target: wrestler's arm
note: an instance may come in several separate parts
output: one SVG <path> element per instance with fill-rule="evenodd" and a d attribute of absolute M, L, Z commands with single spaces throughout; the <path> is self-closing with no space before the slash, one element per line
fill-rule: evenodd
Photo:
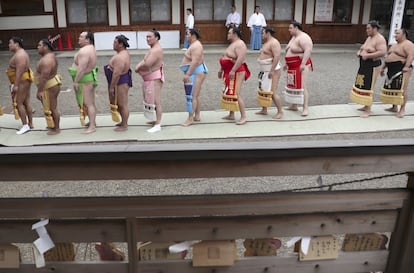
<path fill-rule="evenodd" d="M 363 46 L 365 45 L 362 45 L 358 51 L 357 50 L 356 56 L 359 57 L 360 57 L 363 50 Z"/>
<path fill-rule="evenodd" d="M 17 90 L 20 82 L 22 79 L 23 74 L 26 70 L 28 66 L 28 61 L 25 55 L 20 53 L 15 56 L 15 65 L 16 75 L 13 90 Z"/>
<path fill-rule="evenodd" d="M 77 73 L 74 80 L 74 85 L 76 85 L 78 84 L 80 80 L 87 71 L 86 70 L 88 66 L 89 61 L 89 57 L 86 53 L 86 52 L 81 49 L 80 49 L 77 56 Z"/>
<path fill-rule="evenodd" d="M 383 76 L 385 75 L 385 70 L 387 67 L 385 62 L 383 62 L 383 63 L 380 70 L 380 75 Z M 388 49 L 386 54 L 387 56 L 391 54 L 393 46 L 392 44 Z"/>
<path fill-rule="evenodd" d="M 414 60 L 414 43 L 410 42 L 405 45 L 404 49 L 406 52 L 407 56 L 405 65 L 403 69 L 403 72 L 407 72 L 411 69 L 412 69 L 411 65 Z"/>
<path fill-rule="evenodd" d="M 290 49 L 291 43 L 293 38 L 291 38 L 285 48 L 285 53 L 289 53 L 288 52 Z M 286 71 L 288 68 L 287 64 L 285 63 L 283 66 L 283 70 Z"/>
<path fill-rule="evenodd" d="M 147 55 L 144 59 L 140 67 L 140 70 L 143 71 L 152 71 L 152 67 L 157 63 L 158 59 L 158 55 L 156 50 L 154 49 L 153 49 L 149 51 Z"/>
<path fill-rule="evenodd" d="M 123 64 L 122 59 L 117 56 L 112 60 L 112 80 L 108 88 L 109 91 L 113 93 L 115 92 L 115 88 L 118 82 L 121 75 L 124 63 Z"/>
<path fill-rule="evenodd" d="M 371 53 L 365 52 L 363 55 L 364 59 L 376 59 L 381 58 L 385 56 L 387 52 L 387 47 L 386 40 L 383 38 L 381 38 L 376 44 L 375 49 L 376 51 Z"/>
<path fill-rule="evenodd" d="M 246 55 L 246 48 L 245 48 L 241 46 L 237 46 L 236 48 L 235 46 L 236 59 L 232 68 L 231 71 L 234 74 L 240 67 L 245 61 Z"/>
<path fill-rule="evenodd" d="M 303 68 L 306 64 L 311 55 L 311 54 L 313 47 L 313 43 L 310 37 L 309 36 L 305 36 L 303 40 L 302 38 L 299 42 L 300 45 L 303 50 L 303 55 L 301 67 L 303 66 Z"/>
<path fill-rule="evenodd" d="M 273 58 L 272 66 L 270 71 L 269 74 L 269 78 L 271 78 L 273 73 L 274 73 L 275 69 L 277 66 L 280 60 L 281 48 L 280 43 L 276 41 L 275 42 L 275 43 L 271 45 L 271 49 Z"/>
<path fill-rule="evenodd" d="M 202 63 L 203 50 L 201 46 L 195 46 L 197 47 L 192 47 L 191 50 L 190 55 L 191 53 L 191 61 L 190 66 L 185 75 L 188 76 L 190 76 L 194 71 L 197 66 Z"/>
<path fill-rule="evenodd" d="M 37 98 L 40 100 L 42 98 L 46 82 L 50 79 L 48 78 L 52 71 L 53 63 L 52 63 L 50 58 L 46 57 L 43 57 L 39 62 L 37 70 L 38 74 L 39 80 L 37 88 Z"/>
<path fill-rule="evenodd" d="M 139 73 L 141 71 L 144 64 L 145 63 L 144 60 L 141 60 L 136 66 L 134 71 L 137 73 Z"/>

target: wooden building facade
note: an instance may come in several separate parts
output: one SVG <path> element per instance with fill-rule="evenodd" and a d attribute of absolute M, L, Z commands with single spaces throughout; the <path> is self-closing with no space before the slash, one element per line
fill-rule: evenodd
<path fill-rule="evenodd" d="M 7 49 L 8 41 L 12 36 L 18 36 L 24 39 L 26 48 L 34 48 L 39 39 L 62 34 L 63 38 L 71 38 L 75 45 L 80 32 L 85 30 L 96 32 L 144 31 L 155 28 L 159 30 L 175 30 L 182 44 L 184 27 L 186 16 L 185 11 L 187 7 L 193 9 L 195 18 L 195 28 L 200 29 L 203 43 L 208 44 L 221 44 L 226 43 L 226 30 L 224 26 L 226 17 L 230 11 L 231 6 L 235 5 L 242 18 L 242 30 L 244 41 L 249 42 L 250 32 L 246 24 L 256 5 L 260 6 L 268 24 L 275 28 L 277 37 L 283 44 L 289 40 L 288 26 L 291 21 L 295 20 L 302 23 L 305 31 L 311 35 L 315 43 L 329 43 L 338 44 L 361 43 L 365 38 L 365 24 L 372 19 L 377 19 L 384 26 L 381 30 L 387 37 L 393 6 L 394 0 L 241 0 L 18 0 L 0 0 L 0 49 Z M 414 11 L 414 1 L 408 0 L 405 4 L 403 25 L 410 29 Z"/>

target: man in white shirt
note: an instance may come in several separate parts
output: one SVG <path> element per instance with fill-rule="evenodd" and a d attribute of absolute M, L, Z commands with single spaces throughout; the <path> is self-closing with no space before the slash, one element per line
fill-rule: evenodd
<path fill-rule="evenodd" d="M 267 26 L 266 21 L 264 15 L 260 12 L 260 8 L 259 6 L 255 6 L 255 11 L 250 17 L 247 24 L 251 31 L 250 48 L 253 50 L 260 50 L 262 45 L 262 38 L 261 36 L 263 27 Z"/>
<path fill-rule="evenodd" d="M 187 8 L 186 10 L 187 18 L 185 26 L 184 39 L 184 46 L 182 50 L 187 50 L 187 49 L 189 46 L 189 41 L 188 41 L 186 33 L 187 33 L 187 30 L 195 28 L 194 27 L 194 17 L 192 13 L 192 9 L 191 8 Z"/>
<path fill-rule="evenodd" d="M 236 27 L 238 28 L 240 24 L 241 19 L 240 15 L 236 10 L 236 6 L 234 5 L 232 5 L 231 10 L 232 11 L 228 14 L 225 25 L 228 30 L 231 27 Z"/>

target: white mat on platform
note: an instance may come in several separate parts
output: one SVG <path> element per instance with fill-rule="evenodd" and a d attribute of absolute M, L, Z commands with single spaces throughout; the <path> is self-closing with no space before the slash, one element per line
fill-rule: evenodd
<path fill-rule="evenodd" d="M 311 106 L 309 117 L 301 117 L 300 112 L 284 111 L 284 116 L 282 120 L 272 120 L 271 116 L 275 113 L 275 107 L 271 108 L 268 116 L 254 115 L 258 109 L 247 109 L 248 122 L 244 125 L 238 126 L 234 122 L 220 119 L 228 113 L 222 110 L 212 111 L 202 111 L 201 116 L 202 121 L 188 127 L 183 127 L 179 125 L 188 117 L 186 112 L 163 113 L 162 131 L 154 134 L 145 132 L 149 128 L 142 113 L 131 113 L 129 121 L 129 129 L 124 132 L 113 132 L 114 125 L 109 114 L 97 116 L 98 129 L 95 133 L 87 135 L 81 134 L 84 129 L 80 125 L 78 116 L 61 116 L 61 134 L 53 136 L 46 135 L 46 124 L 44 118 L 34 118 L 35 129 L 23 135 L 16 135 L 17 129 L 21 127 L 20 121 L 14 119 L 13 115 L 6 114 L 0 117 L 0 145 L 9 146 L 24 146 L 58 144 L 110 142 L 123 141 L 146 141 L 195 139 L 216 139 L 244 137 L 283 136 L 313 135 L 328 134 L 378 132 L 414 129 L 414 103 L 409 102 L 407 106 L 406 117 L 397 119 L 394 114 L 384 111 L 386 105 L 376 104 L 372 107 L 373 115 L 368 118 L 359 118 L 361 112 L 357 111 L 358 105 L 331 105 Z M 236 120 L 240 114 L 236 113 Z"/>

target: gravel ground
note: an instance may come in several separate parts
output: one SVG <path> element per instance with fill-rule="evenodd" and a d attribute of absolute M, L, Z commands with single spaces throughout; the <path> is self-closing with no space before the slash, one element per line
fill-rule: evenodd
<path fill-rule="evenodd" d="M 379 188 L 397 188 L 406 186 L 407 177 L 403 174 L 385 178 L 381 178 L 385 173 L 365 174 L 310 176 L 268 177 L 197 179 L 151 180 L 103 181 L 27 182 L 0 182 L 0 198 L 11 197 L 41 197 L 45 191 L 50 197 L 77 196 L 126 196 L 207 194 L 272 192 L 312 187 L 322 184 L 327 185 L 334 183 L 355 181 L 355 183 L 346 183 L 342 186 L 335 186 L 332 190 Z M 310 105 L 337 104 L 349 103 L 349 92 L 354 80 L 358 65 L 358 61 L 350 50 L 314 53 L 312 57 L 315 69 L 309 81 L 310 99 Z M 164 85 L 162 99 L 164 112 L 185 111 L 182 81 L 182 73 L 177 69 L 182 59 L 182 52 L 165 55 L 165 67 L 166 81 Z M 219 109 L 220 91 L 222 86 L 216 75 L 219 68 L 218 59 L 222 53 L 216 51 L 205 54 L 205 62 L 209 69 L 209 74 L 203 86 L 201 98 L 202 102 L 202 110 L 210 110 Z M 384 133 L 324 135 L 291 137 L 272 137 L 260 138 L 263 141 L 319 140 L 342 139 L 413 138 L 413 131 L 401 131 Z M 73 93 L 71 81 L 66 69 L 72 64 L 73 57 L 62 57 L 66 55 L 59 53 L 59 71 L 64 77 L 61 93 L 59 97 L 59 108 L 62 115 L 78 115 L 78 110 Z M 246 82 L 242 93 L 244 97 L 248 108 L 256 108 L 256 91 L 257 85 L 256 76 L 259 71 L 257 60 L 258 52 L 249 52 L 247 61 L 253 76 Z M 129 103 L 130 111 L 137 112 L 142 110 L 141 78 L 134 74 L 133 81 L 134 86 L 129 92 Z M 102 69 L 99 75 L 100 83 L 96 90 L 96 97 L 98 113 L 109 113 L 105 78 Z M 0 82 L 3 87 L 0 92 L 0 100 L 7 114 L 11 111 L 10 99 L 7 87 L 8 83 L 5 73 L 0 73 Z M 97 259 L 94 250 L 88 253 L 90 246 L 81 244 L 76 260 L 82 260 Z M 32 101 L 36 111 L 35 116 L 42 116 L 40 103 L 34 99 L 35 89 L 32 85 Z M 8 60 L 11 56 L 9 52 L 0 52 L 0 59 L 3 69 L 7 68 Z M 132 68 L 142 59 L 144 51 L 133 53 Z M 98 66 L 102 68 L 109 60 L 112 54 L 98 57 Z M 31 59 L 31 66 L 33 69 L 39 57 L 35 51 L 29 51 Z M 23 260 L 32 261 L 30 250 L 25 244 L 23 256 Z M 285 84 L 283 73 L 278 87 L 279 93 Z M 291 255 L 290 250 L 284 250 L 281 255 Z M 376 90 L 378 91 L 383 80 L 379 79 Z M 125 244 L 118 244 L 120 248 L 125 250 Z M 413 84 L 413 76 L 409 86 L 411 91 Z M 243 249 L 238 241 L 239 252 Z M 252 141 L 247 138 L 238 141 Z M 287 239 L 282 238 L 284 245 Z M 371 180 L 374 176 L 380 178 Z M 379 96 L 377 91 L 376 102 Z"/>
<path fill-rule="evenodd" d="M 308 178 L 296 177 L 259 177 L 257 178 L 226 178 L 208 179 L 208 183 L 203 179 L 160 180 L 155 183 L 149 180 L 133 181 L 114 181 L 103 183 L 93 181 L 79 182 L 54 182 L 36 183 L 37 187 L 34 191 L 30 182 L 19 183 L 19 189 L 15 190 L 15 183 L 10 183 L 5 182 L 0 184 L 0 197 L 12 196 L 16 197 L 25 196 L 42 196 L 42 191 L 47 191 L 50 196 L 87 195 L 144 195 L 167 194 L 192 194 L 250 192 L 256 192 L 275 191 L 312 185 L 317 181 L 315 177 Z M 353 83 L 358 66 L 358 61 L 355 56 L 355 52 L 359 45 L 328 46 L 316 45 L 312 57 L 314 68 L 309 81 L 310 99 L 310 105 L 337 104 L 345 104 L 349 102 L 349 91 Z M 166 81 L 163 89 L 162 102 L 164 112 L 185 111 L 182 81 L 182 74 L 178 67 L 182 60 L 183 52 L 179 50 L 165 50 L 164 58 Z M 205 49 L 205 62 L 209 69 L 209 74 L 203 85 L 202 94 L 202 110 L 210 110 L 219 109 L 220 93 L 222 82 L 216 78 L 219 67 L 218 60 L 224 50 L 224 46 L 213 46 L 207 45 Z M 67 72 L 67 68 L 71 66 L 74 52 L 57 52 L 59 64 L 59 72 L 64 78 L 59 99 L 59 108 L 62 115 L 78 115 L 78 110 L 72 89 L 72 82 Z M 380 133 L 321 135 L 285 137 L 265 137 L 259 140 L 266 141 L 317 140 L 344 139 L 413 138 L 413 131 L 399 131 Z M 252 73 L 251 78 L 246 81 L 243 91 L 247 107 L 256 108 L 256 91 L 257 85 L 256 76 L 259 71 L 259 67 L 257 63 L 258 51 L 249 51 L 246 59 Z M 99 84 L 96 90 L 97 113 L 108 113 L 107 83 L 102 68 L 99 74 Z M 133 78 L 133 87 L 129 93 L 129 106 L 131 112 L 142 111 L 141 77 L 134 73 Z M 7 90 L 8 82 L 5 73 L 0 73 L 0 82 L 4 87 L 0 93 L 0 101 L 5 108 L 6 113 L 11 112 L 10 98 Z M 106 65 L 113 54 L 113 51 L 99 51 L 98 64 L 99 69 Z M 144 57 L 145 50 L 131 51 L 132 59 L 132 68 Z M 36 90 L 32 85 L 32 102 L 36 110 L 35 115 L 42 116 L 41 105 L 34 97 Z M 0 54 L 0 60 L 5 70 L 11 53 L 3 50 Z M 36 51 L 29 50 L 31 66 L 34 69 L 39 56 Z M 332 176 L 332 181 L 336 181 L 340 177 L 344 180 L 354 180 L 353 176 Z M 283 73 L 278 88 L 280 93 L 286 81 Z M 401 179 L 392 178 L 391 181 L 398 180 L 397 185 L 405 182 L 405 178 Z M 377 82 L 378 91 L 383 81 L 381 77 Z M 238 141 L 257 141 L 257 139 L 245 138 Z M 411 77 L 409 88 L 412 89 L 414 77 Z M 170 143 L 179 143 L 184 141 L 170 141 Z M 209 140 L 196 140 L 201 143 Z M 233 141 L 231 140 L 214 140 L 218 141 Z M 76 190 L 80 186 L 82 190 Z"/>
<path fill-rule="evenodd" d="M 349 47 L 344 50 L 333 50 L 325 52 L 318 50 L 312 56 L 314 70 L 309 81 L 310 99 L 310 105 L 337 104 L 344 104 L 349 103 L 349 92 L 354 80 L 358 66 L 358 59 Z M 163 112 L 170 112 L 185 111 L 182 80 L 182 73 L 178 68 L 183 56 L 181 51 L 165 53 L 165 75 L 166 79 L 162 93 Z M 218 60 L 222 54 L 220 49 L 211 50 L 207 49 L 205 55 L 205 63 L 209 69 L 209 73 L 203 85 L 201 97 L 202 101 L 202 110 L 210 110 L 219 109 L 220 93 L 222 86 L 222 82 L 216 78 L 219 67 Z M 72 82 L 67 72 L 67 68 L 71 66 L 73 59 L 72 54 L 58 52 L 59 72 L 64 77 L 59 100 L 59 108 L 62 115 L 72 115 L 78 113 L 74 95 L 72 89 Z M 243 90 L 243 94 L 248 108 L 257 108 L 256 100 L 257 76 L 260 67 L 257 63 L 258 52 L 248 51 L 247 62 L 252 73 L 251 77 L 246 82 Z M 96 90 L 97 113 L 108 113 L 107 84 L 102 67 L 107 64 L 113 53 L 109 51 L 99 56 L 97 65 L 101 70 L 99 74 L 99 84 Z M 129 107 L 132 112 L 141 112 L 142 106 L 141 79 L 138 75 L 133 74 L 133 86 L 129 94 Z M 8 82 L 5 73 L 0 73 L 0 82 L 4 87 L 0 93 L 0 100 L 5 108 L 6 113 L 11 110 L 9 95 L 7 91 Z M 143 57 L 144 51 L 132 51 L 132 69 Z M 41 117 L 41 106 L 34 96 L 36 88 L 32 85 L 32 103 L 37 111 L 36 115 Z M 0 60 L 6 70 L 11 53 L 6 52 L 0 52 Z M 29 51 L 31 60 L 31 67 L 34 68 L 39 57 L 35 51 Z M 278 88 L 279 93 L 285 84 L 285 77 L 283 73 Z M 378 91 L 383 80 L 379 79 L 377 86 Z"/>

